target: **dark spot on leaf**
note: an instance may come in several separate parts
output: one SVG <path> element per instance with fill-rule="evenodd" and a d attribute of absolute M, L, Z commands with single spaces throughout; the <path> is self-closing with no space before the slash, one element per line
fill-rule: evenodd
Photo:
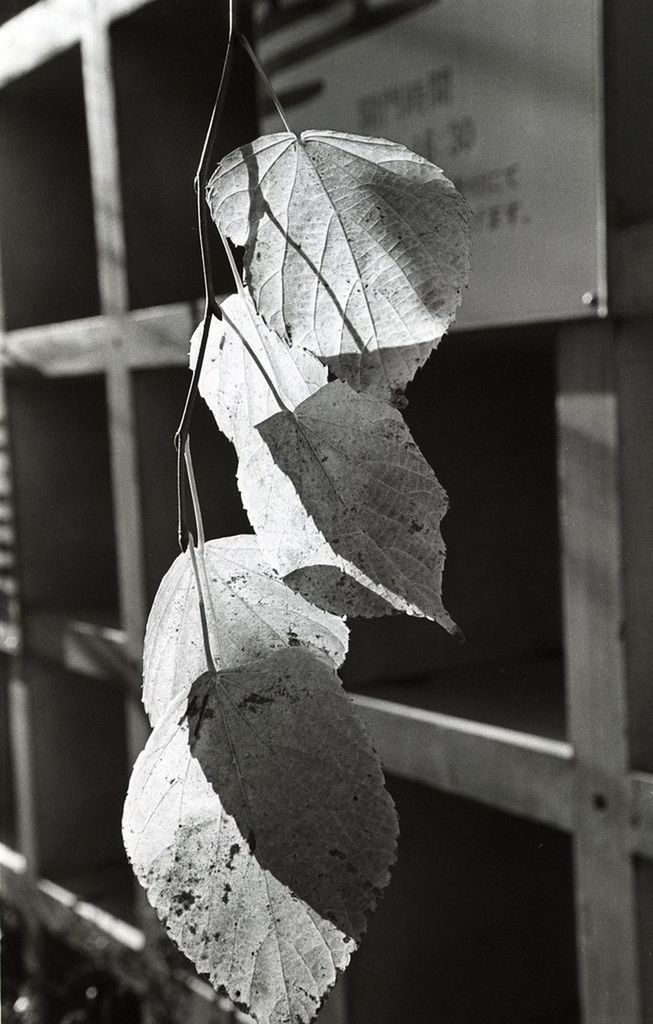
<path fill-rule="evenodd" d="M 274 702 L 274 698 L 258 693 L 250 693 L 238 703 L 238 707 L 241 709 L 250 710 L 257 707 L 272 703 Z"/>
<path fill-rule="evenodd" d="M 329 850 L 329 856 L 344 860 L 346 856 L 343 852 L 336 848 Z"/>
<path fill-rule="evenodd" d="M 233 865 L 233 861 L 235 857 L 240 851 L 240 844 L 236 843 L 233 843 L 230 848 L 229 855 L 226 863 L 226 867 L 230 870 L 234 870 Z"/>
<path fill-rule="evenodd" d="M 412 520 L 409 529 L 409 533 L 416 533 L 421 532 L 423 528 L 423 524 L 418 523 L 416 520 Z"/>
<path fill-rule="evenodd" d="M 229 883 L 225 883 L 223 890 L 223 894 L 221 898 L 223 903 L 226 905 L 229 899 L 229 894 L 231 893 L 232 889 Z"/>
<path fill-rule="evenodd" d="M 184 910 L 189 910 L 194 903 L 195 902 L 195 898 L 194 894 L 188 891 L 182 891 L 177 897 L 177 902 L 182 906 Z"/>
<path fill-rule="evenodd" d="M 250 829 L 247 839 L 248 846 L 251 854 L 253 855 L 255 851 L 256 847 L 256 839 L 253 831 Z"/>
<path fill-rule="evenodd" d="M 289 629 L 287 634 L 288 638 L 288 642 L 290 646 L 297 646 L 301 643 L 295 631 Z"/>

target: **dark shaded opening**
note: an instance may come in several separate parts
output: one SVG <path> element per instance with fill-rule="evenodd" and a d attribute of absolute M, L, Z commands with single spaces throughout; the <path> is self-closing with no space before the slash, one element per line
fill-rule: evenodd
<path fill-rule="evenodd" d="M 564 734 L 564 711 L 556 463 L 554 345 L 552 328 L 457 334 L 444 340 L 409 389 L 406 417 L 414 437 L 449 496 L 450 506 L 441 527 L 447 547 L 443 592 L 445 606 L 466 636 L 463 644 L 432 622 L 403 615 L 353 622 L 350 651 L 343 673 L 348 688 L 421 706 L 552 735 Z"/>
<path fill-rule="evenodd" d="M 202 288 L 193 182 L 216 93 L 226 44 L 227 4 L 222 0 L 160 0 L 113 24 L 111 34 L 126 233 L 130 308 L 140 308 L 200 297 Z M 256 122 L 253 71 L 244 54 L 237 48 L 231 83 L 221 125 L 215 159 L 256 136 Z M 232 291 L 234 285 L 216 233 L 212 228 L 216 286 L 219 292 Z"/>
<path fill-rule="evenodd" d="M 553 830 L 392 777 L 387 784 L 396 801 L 400 820 L 399 856 L 390 885 L 371 920 L 366 937 L 346 974 L 350 1018 L 358 1024 L 393 1024 L 408 1019 L 415 1024 L 522 1024 L 526 1021 L 576 1024 L 580 1020 L 576 989 L 575 926 L 571 838 Z"/>
<path fill-rule="evenodd" d="M 20 591 L 24 611 L 64 611 L 105 613 L 109 620 L 117 618 L 118 598 L 107 409 L 104 378 L 93 376 L 55 380 L 28 375 L 22 378 L 12 376 L 8 383 L 8 402 L 15 488 L 16 520 L 18 531 Z"/>
<path fill-rule="evenodd" d="M 98 314 L 100 308 L 97 278 L 93 210 L 79 47 L 74 48 L 52 59 L 0 91 L 0 234 L 2 238 L 2 276 L 7 330 L 62 321 Z"/>
<path fill-rule="evenodd" d="M 185 368 L 167 368 L 159 370 L 145 370 L 134 373 L 136 425 L 140 463 L 139 469 L 144 530 L 145 569 L 148 601 L 153 599 L 161 579 L 178 553 L 176 513 L 176 457 L 173 445 L 173 437 L 179 422 L 191 373 Z M 212 416 L 202 399 L 198 398 L 192 422 L 191 446 L 207 539 L 252 532 L 241 502 L 236 481 L 237 460 L 232 445 L 218 429 Z M 188 523 L 193 526 L 192 508 L 189 500 Z"/>

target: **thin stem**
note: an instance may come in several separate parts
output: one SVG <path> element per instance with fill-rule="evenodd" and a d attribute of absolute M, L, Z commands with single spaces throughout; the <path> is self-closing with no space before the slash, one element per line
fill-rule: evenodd
<path fill-rule="evenodd" d="M 186 470 L 192 499 L 193 509 L 197 532 L 198 549 L 201 560 L 204 556 L 205 538 L 204 527 L 192 461 L 190 446 L 190 441 L 187 437 L 184 451 Z"/>
<path fill-rule="evenodd" d="M 221 238 L 240 298 L 246 308 L 255 331 L 258 335 L 259 329 L 250 305 L 251 301 L 245 290 L 228 241 L 218 225 L 218 231 Z M 291 411 L 283 400 L 278 390 L 257 354 L 253 349 L 243 333 L 236 330 L 235 326 L 226 318 L 230 325 L 235 330 L 244 346 L 264 378 L 274 398 L 282 411 L 290 412 Z"/>
<path fill-rule="evenodd" d="M 189 551 L 197 590 L 204 648 L 208 671 L 214 673 L 218 672 L 212 655 L 209 637 L 208 625 L 204 600 L 200 579 L 192 534 L 189 533 L 187 538 Z"/>
<path fill-rule="evenodd" d="M 179 426 L 175 435 L 174 442 L 177 455 L 176 464 L 177 486 L 177 524 L 178 540 L 180 551 L 184 551 L 184 541 L 188 533 L 185 514 L 184 455 L 189 435 L 192 415 L 198 391 L 200 375 L 209 334 L 211 322 L 212 313 L 207 305 L 202 326 L 202 333 L 198 353 Z"/>
<path fill-rule="evenodd" d="M 269 94 L 283 124 L 287 132 L 294 134 L 288 123 L 285 114 L 273 87 L 248 40 L 244 34 L 239 31 L 238 38 L 241 45 L 249 57 L 257 73 L 264 84 Z"/>
<path fill-rule="evenodd" d="M 213 280 L 209 241 L 210 216 L 205 196 L 205 192 L 219 125 L 221 118 L 233 61 L 234 43 L 234 34 L 237 0 L 229 0 L 227 45 L 217 94 L 203 146 L 194 183 L 196 193 L 197 209 L 205 298 L 207 305 L 213 303 L 213 311 L 219 316 L 213 290 Z"/>
<path fill-rule="evenodd" d="M 176 453 L 178 547 L 183 551 L 185 538 L 188 534 L 185 516 L 184 456 L 206 348 L 212 316 L 221 319 L 222 314 L 215 297 L 209 239 L 210 218 L 205 196 L 209 170 L 223 108 L 232 65 L 238 0 L 229 0 L 227 43 L 219 85 L 194 182 L 204 290 L 205 306 L 201 341 L 196 362 L 187 394 L 181 419 L 174 440 Z"/>

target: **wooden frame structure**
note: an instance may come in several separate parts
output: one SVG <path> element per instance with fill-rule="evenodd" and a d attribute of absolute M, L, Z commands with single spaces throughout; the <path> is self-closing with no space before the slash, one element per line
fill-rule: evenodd
<path fill-rule="evenodd" d="M 653 908 L 645 904 L 643 879 L 653 854 L 653 320 L 651 269 L 653 209 L 651 186 L 631 181 L 629 188 L 641 191 L 640 211 L 624 218 L 618 167 L 608 175 L 610 318 L 557 329 L 557 431 L 568 738 L 558 740 L 367 696 L 356 699 L 387 769 L 394 774 L 569 833 L 573 839 L 580 997 L 584 1024 L 638 1024 L 653 1019 L 653 970 L 642 946 L 653 927 Z M 133 392 L 133 371 L 184 364 L 198 309 L 192 302 L 129 311 L 119 161 L 109 37 L 111 21 L 142 8 L 147 0 L 39 0 L 0 27 L 0 90 L 75 44 L 81 48 L 100 301 L 98 317 L 3 332 L 1 341 L 6 375 L 17 365 L 47 378 L 103 374 L 106 385 L 120 605 L 120 629 L 99 628 L 63 616 L 32 625 L 32 645 L 89 676 L 119 676 L 128 687 L 138 686 L 138 663 L 146 611 L 142 543 L 137 525 L 141 518 Z M 22 625 L 11 565 L 11 471 L 7 466 L 2 482 L 3 573 L 0 588 L 9 598 L 0 645 L 11 661 L 10 708 L 20 853 L 1 848 L 3 897 L 19 906 L 28 901 L 43 926 L 77 936 L 86 951 L 101 948 L 101 961 L 144 995 L 143 933 L 72 898 L 65 890 L 41 879 L 31 777 L 30 691 L 23 678 Z M 612 42 L 605 80 L 608 166 L 613 148 L 626 142 L 634 153 L 635 137 L 626 140 L 615 107 L 634 85 L 625 54 L 637 31 L 618 27 L 616 6 L 605 0 L 606 37 Z M 126 696 L 130 757 L 140 749 L 145 735 L 143 719 Z M 645 37 L 646 9 L 638 1 L 628 14 Z M 651 107 L 653 92 L 649 78 L 632 102 Z"/>

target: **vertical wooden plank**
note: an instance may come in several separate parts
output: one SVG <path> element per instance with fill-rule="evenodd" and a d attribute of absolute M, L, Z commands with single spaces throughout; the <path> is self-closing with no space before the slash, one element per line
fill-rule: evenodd
<path fill-rule="evenodd" d="M 629 742 L 631 767 L 653 772 L 653 687 L 651 683 L 653 660 L 653 321 L 643 320 L 624 324 L 619 331 L 616 350 L 616 367 L 619 398 L 619 417 L 625 602 L 627 627 L 625 636 L 628 679 Z"/>
<path fill-rule="evenodd" d="M 138 477 L 131 375 L 127 369 L 119 365 L 112 365 L 107 372 L 107 391 L 114 500 L 114 512 L 117 543 L 119 590 L 122 622 L 126 637 L 126 652 L 132 661 L 140 663 L 146 615 L 145 602 L 141 507 Z M 130 760 L 134 761 L 149 736 L 149 727 L 142 708 L 129 696 L 126 702 L 126 717 L 128 733 L 128 749 Z"/>
<path fill-rule="evenodd" d="M 16 822 L 17 844 L 25 859 L 27 878 L 36 878 L 39 867 L 39 850 L 34 767 L 32 695 L 23 675 L 22 648 L 22 621 L 17 569 L 15 560 L 13 482 L 6 385 L 6 326 L 2 276 L 2 252 L 0 247 L 0 424 L 2 431 L 2 470 L 0 474 L 0 500 L 2 504 L 2 521 L 11 527 L 11 538 L 7 558 L 0 574 L 0 621 L 2 625 L 3 653 L 11 658 L 8 687 L 8 713 Z M 26 914 L 23 923 L 24 930 L 23 963 L 30 986 L 30 997 L 36 1019 L 43 1019 L 47 1006 L 41 983 L 42 933 L 38 924 Z"/>
<path fill-rule="evenodd" d="M 106 379 L 121 617 L 126 636 L 126 653 L 136 663 L 141 659 L 146 613 L 141 504 L 134 412 L 134 391 L 127 353 L 124 322 L 116 319 L 112 325 L 110 317 L 128 311 L 128 290 L 115 106 L 107 16 L 108 7 L 104 0 L 88 0 L 87 19 L 82 35 L 82 62 L 98 262 L 98 276 L 102 311 L 107 318 L 111 343 L 106 362 Z M 159 952 L 159 942 L 167 943 L 160 925 L 141 890 L 136 887 L 139 917 L 146 935 L 147 955 L 165 978 L 167 958 Z M 129 695 L 125 705 L 128 755 L 132 763 L 148 739 L 150 729 L 142 706 Z M 154 1023 L 176 1016 L 174 1007 L 159 1005 L 154 998 L 146 998 L 141 1007 L 144 1021 Z M 222 1019 L 213 1006 L 209 1015 L 211 1020 Z M 187 1010 L 185 1015 L 191 1019 L 193 1010 Z"/>
<path fill-rule="evenodd" d="M 616 366 L 619 400 L 620 455 L 624 577 L 624 595 L 627 628 L 625 633 L 628 707 L 628 732 L 631 767 L 649 772 L 653 771 L 653 693 L 652 678 L 653 656 L 653 322 L 649 320 L 624 322 L 619 331 L 616 352 Z M 653 1022 L 653 961 L 651 957 L 651 938 L 653 934 L 653 865 L 649 862 L 636 863 L 638 916 L 643 1020 Z"/>
<path fill-rule="evenodd" d="M 83 77 L 98 263 L 98 279 L 102 313 L 120 313 L 128 308 L 128 295 L 122 203 L 118 159 L 118 149 L 109 34 L 107 25 L 101 16 L 100 0 L 89 0 L 81 38 L 82 68 Z"/>
<path fill-rule="evenodd" d="M 628 825 L 627 771 L 628 767 L 626 681 L 619 475 L 618 399 L 614 368 L 615 348 L 612 324 L 604 323 L 563 329 L 558 340 L 559 391 L 557 400 L 562 548 L 562 573 L 569 730 L 577 761 L 575 804 L 575 858 L 577 925 L 581 999 L 585 1024 L 639 1024 L 641 1015 L 637 949 L 634 870 L 626 840 Z"/>
<path fill-rule="evenodd" d="M 128 309 L 128 294 L 115 106 L 108 27 L 103 15 L 103 0 L 89 0 L 81 39 L 83 77 L 98 260 L 98 274 L 102 311 L 105 315 L 120 314 Z M 107 395 L 114 503 L 114 517 L 117 543 L 119 588 L 122 623 L 127 635 L 127 652 L 135 660 L 139 660 L 145 621 L 145 606 L 140 501 L 133 415 L 133 398 L 131 376 L 126 364 L 121 328 L 116 326 L 107 360 Z M 148 731 L 142 710 L 128 700 L 126 710 L 130 759 L 134 759 L 144 744 Z"/>

